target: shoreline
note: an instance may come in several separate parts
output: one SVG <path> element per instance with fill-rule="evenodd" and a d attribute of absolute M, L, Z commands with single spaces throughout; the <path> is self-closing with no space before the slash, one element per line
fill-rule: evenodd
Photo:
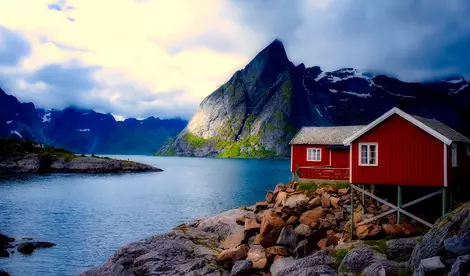
<path fill-rule="evenodd" d="M 412 271 L 422 269 L 422 261 L 433 254 L 438 255 L 435 250 L 423 249 L 432 244 L 432 239 L 441 244 L 453 235 L 448 229 L 459 226 L 456 218 L 469 220 L 470 202 L 435 223 L 432 229 L 422 237 L 410 237 L 412 230 L 404 225 L 396 225 L 389 229 L 395 230 L 395 235 L 383 236 L 374 227 L 356 228 L 356 236 L 366 233 L 371 237 L 363 237 L 352 242 L 344 238 L 348 230 L 333 234 L 332 226 L 325 224 L 329 216 L 321 214 L 320 209 L 326 200 L 309 209 L 306 205 L 315 205 L 319 194 L 315 191 L 306 192 L 298 190 L 297 184 L 292 183 L 287 185 L 277 185 L 275 190 L 267 192 L 265 201 L 250 207 L 243 207 L 222 212 L 214 216 L 197 219 L 177 226 L 167 233 L 152 236 L 126 245 L 117 250 L 107 263 L 82 273 L 81 276 L 114 275 L 251 275 L 270 275 L 274 276 L 293 275 L 339 275 L 344 272 L 361 273 L 368 275 L 378 275 L 378 271 L 383 270 L 389 275 L 411 275 Z M 328 193 L 328 187 L 320 187 L 320 202 Z M 464 231 L 470 231 L 470 223 L 460 226 Z M 306 195 L 312 195 L 313 199 L 304 200 Z M 319 228 L 313 227 L 312 223 L 319 224 Z M 331 205 L 326 213 L 334 209 Z"/>

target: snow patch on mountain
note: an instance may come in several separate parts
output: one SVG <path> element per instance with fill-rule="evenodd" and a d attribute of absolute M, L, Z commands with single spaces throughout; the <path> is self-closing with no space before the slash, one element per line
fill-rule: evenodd
<path fill-rule="evenodd" d="M 322 117 L 323 117 L 323 115 L 317 106 L 315 106 L 315 108 L 318 114 Z"/>
<path fill-rule="evenodd" d="M 457 79 L 448 80 L 445 82 L 449 83 L 454 84 L 462 83 L 460 82 L 465 81 L 461 78 L 459 78 Z"/>
<path fill-rule="evenodd" d="M 332 93 L 336 93 L 339 91 L 334 89 L 330 89 L 328 90 Z"/>
<path fill-rule="evenodd" d="M 10 124 L 14 121 L 12 120 L 8 121 L 6 121 L 6 124 Z"/>
<path fill-rule="evenodd" d="M 347 94 L 352 95 L 363 98 L 367 98 L 372 96 L 371 93 L 358 93 L 350 91 L 341 91 L 341 93 L 343 93 Z"/>
<path fill-rule="evenodd" d="M 12 135 L 14 134 L 20 137 L 21 138 L 23 138 L 21 134 L 17 131 L 15 130 L 16 131 L 12 131 L 11 130 L 10 135 Z"/>
<path fill-rule="evenodd" d="M 451 90 L 451 92 L 449 92 L 449 95 L 454 94 L 454 95 L 459 93 L 459 92 L 463 90 L 469 86 L 469 84 L 464 84 L 462 87 L 457 90 L 453 91 L 455 90 Z"/>
<path fill-rule="evenodd" d="M 50 122 L 51 120 L 51 112 L 48 110 L 46 110 L 44 114 L 41 118 L 43 123 Z"/>
<path fill-rule="evenodd" d="M 90 132 L 90 129 L 86 128 L 88 129 L 77 129 L 77 131 L 82 132 Z"/>

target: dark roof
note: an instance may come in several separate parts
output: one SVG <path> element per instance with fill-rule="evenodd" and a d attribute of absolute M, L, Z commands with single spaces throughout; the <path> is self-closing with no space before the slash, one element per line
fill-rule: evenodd
<path fill-rule="evenodd" d="M 308 144 L 331 145 L 343 145 L 343 140 L 344 140 L 352 135 L 356 132 L 364 127 L 363 125 L 357 125 L 355 126 L 339 126 L 317 127 L 302 127 L 301 129 L 295 136 L 291 141 L 290 144 Z"/>
<path fill-rule="evenodd" d="M 446 125 L 435 119 L 429 119 L 414 115 L 410 115 L 414 118 L 427 126 L 432 129 L 454 142 L 459 142 L 470 143 L 470 139 L 451 128 Z"/>

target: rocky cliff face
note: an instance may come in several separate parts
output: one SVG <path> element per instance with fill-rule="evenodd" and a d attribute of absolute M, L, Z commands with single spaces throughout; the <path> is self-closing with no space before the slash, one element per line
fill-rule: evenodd
<path fill-rule="evenodd" d="M 175 140 L 165 145 L 159 152 L 164 155 L 192 156 L 247 157 L 257 157 L 288 156 L 288 142 L 301 126 L 318 126 L 364 124 L 368 123 L 396 105 L 407 112 L 426 117 L 433 117 L 466 134 L 470 134 L 470 86 L 461 76 L 452 77 L 445 80 L 425 83 L 408 83 L 381 75 L 375 75 L 348 68 L 326 73 L 319 67 L 306 68 L 303 64 L 296 66 L 289 61 L 282 43 L 276 39 L 263 50 L 243 69 L 235 73 L 230 80 L 204 99 L 196 113 L 185 128 Z"/>

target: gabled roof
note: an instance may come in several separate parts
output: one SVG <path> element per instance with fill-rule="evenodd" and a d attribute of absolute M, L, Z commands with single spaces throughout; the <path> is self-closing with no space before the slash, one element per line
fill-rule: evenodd
<path fill-rule="evenodd" d="M 449 146 L 453 142 L 459 142 L 470 143 L 470 139 L 461 134 L 444 124 L 434 119 L 429 119 L 409 114 L 403 111 L 396 107 L 395 107 L 390 110 L 366 126 L 343 141 L 345 145 L 349 144 L 353 141 L 361 136 L 377 125 L 391 116 L 395 114 L 400 116 L 431 135 Z"/>
<path fill-rule="evenodd" d="M 339 126 L 317 127 L 302 127 L 301 129 L 290 142 L 291 145 L 299 144 L 303 144 L 334 145 L 343 145 L 343 140 L 352 135 L 364 127 L 364 125 L 354 126 Z"/>

